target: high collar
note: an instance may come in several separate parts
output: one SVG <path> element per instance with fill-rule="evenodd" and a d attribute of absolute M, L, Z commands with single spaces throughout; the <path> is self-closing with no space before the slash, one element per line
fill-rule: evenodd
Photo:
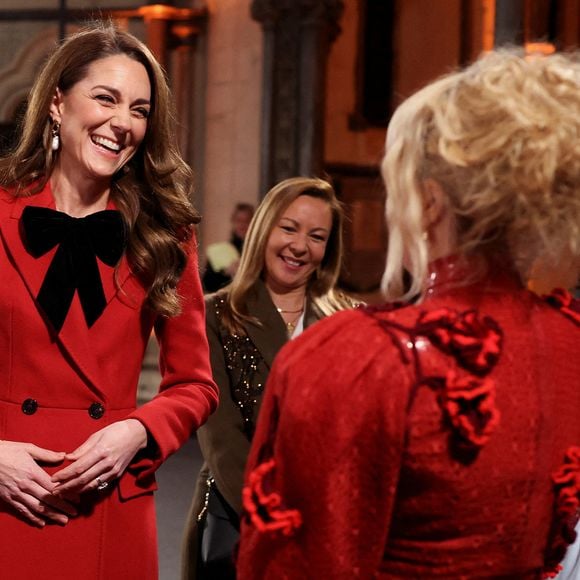
<path fill-rule="evenodd" d="M 523 286 L 518 274 L 507 260 L 499 259 L 491 259 L 480 254 L 471 256 L 459 255 L 453 255 L 438 259 L 429 264 L 426 288 L 422 300 L 428 300 L 446 294 L 464 291 L 468 288 L 470 292 L 487 292 L 500 291 L 508 286 L 514 288 L 522 288 Z"/>

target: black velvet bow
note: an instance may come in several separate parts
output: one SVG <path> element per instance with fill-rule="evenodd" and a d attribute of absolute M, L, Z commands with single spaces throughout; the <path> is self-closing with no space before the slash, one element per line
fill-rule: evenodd
<path fill-rule="evenodd" d="M 61 329 L 73 299 L 75 290 L 77 290 L 87 325 L 92 326 L 102 313 L 106 305 L 106 300 L 97 262 L 97 257 L 108 266 L 115 266 L 122 256 L 125 245 L 125 224 L 120 212 L 113 210 L 104 210 L 82 218 L 74 218 L 64 213 L 47 208 L 28 206 L 23 210 L 22 219 L 26 247 L 30 254 L 37 258 L 59 245 L 46 274 L 37 298 L 38 302 L 57 332 Z"/>

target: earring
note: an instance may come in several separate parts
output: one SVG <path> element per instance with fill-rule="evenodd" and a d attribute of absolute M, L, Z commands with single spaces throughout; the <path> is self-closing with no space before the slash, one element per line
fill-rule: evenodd
<path fill-rule="evenodd" d="M 427 230 L 425 230 L 424 232 L 423 230 L 421 237 L 423 241 L 428 242 L 429 240 L 429 234 Z"/>
<path fill-rule="evenodd" d="M 54 122 L 51 130 L 52 134 L 51 148 L 53 152 L 57 151 L 59 149 L 60 145 L 60 135 L 59 137 L 60 129 L 60 125 L 58 122 Z"/>

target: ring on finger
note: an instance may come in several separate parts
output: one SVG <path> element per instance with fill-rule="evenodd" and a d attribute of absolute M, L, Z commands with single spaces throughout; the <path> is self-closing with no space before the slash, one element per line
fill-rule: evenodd
<path fill-rule="evenodd" d="M 103 491 L 109 486 L 109 482 L 105 481 L 102 481 L 100 477 L 97 477 L 96 480 L 96 485 L 97 483 L 96 489 L 99 491 Z"/>

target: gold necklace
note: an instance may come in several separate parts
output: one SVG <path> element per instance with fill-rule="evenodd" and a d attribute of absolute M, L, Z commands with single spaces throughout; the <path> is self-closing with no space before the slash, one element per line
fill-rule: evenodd
<path fill-rule="evenodd" d="M 288 321 L 283 320 L 286 326 L 288 336 L 291 337 L 302 314 L 304 310 L 304 306 L 297 310 L 285 310 L 281 308 L 276 306 L 276 310 L 280 315 L 285 314 L 297 314 L 299 315 L 292 320 Z"/>
<path fill-rule="evenodd" d="M 288 336 L 291 337 L 301 316 L 301 313 L 300 315 L 290 322 L 285 322 L 286 327 Z"/>
<path fill-rule="evenodd" d="M 279 307 L 276 307 L 276 310 L 281 314 L 293 314 L 300 313 L 303 311 L 304 307 L 299 308 L 301 309 L 295 310 L 285 310 Z"/>

